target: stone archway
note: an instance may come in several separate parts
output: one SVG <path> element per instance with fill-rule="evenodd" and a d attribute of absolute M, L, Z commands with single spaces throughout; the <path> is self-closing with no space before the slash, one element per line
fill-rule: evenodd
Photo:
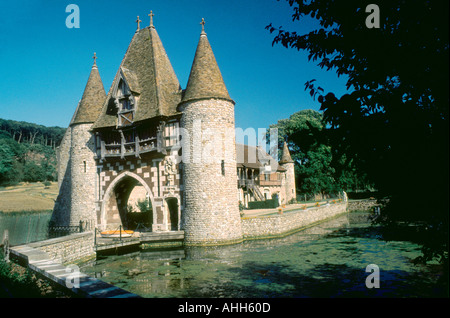
<path fill-rule="evenodd" d="M 102 229 L 116 229 L 120 224 L 126 229 L 135 230 L 138 225 L 150 229 L 155 222 L 156 216 L 154 212 L 155 207 L 154 198 L 151 189 L 143 179 L 136 174 L 126 171 L 116 177 L 107 188 L 103 197 L 100 214 L 100 223 L 99 227 Z M 151 207 L 151 210 L 142 211 L 143 206 Z"/>
<path fill-rule="evenodd" d="M 180 217 L 180 209 L 179 202 L 178 198 L 174 197 L 169 197 L 165 199 L 166 210 L 167 212 L 167 218 L 168 230 L 174 231 L 178 231 L 179 229 Z"/>

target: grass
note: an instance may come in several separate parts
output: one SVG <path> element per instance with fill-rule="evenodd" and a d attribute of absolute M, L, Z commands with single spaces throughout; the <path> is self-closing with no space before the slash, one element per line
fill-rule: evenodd
<path fill-rule="evenodd" d="M 50 186 L 46 186 L 42 183 L 39 182 L 35 183 L 23 183 L 13 186 L 4 187 L 0 188 L 0 211 L 6 212 L 25 211 L 33 211 L 52 210 L 54 206 L 58 193 L 58 186 L 57 182 L 52 182 Z"/>

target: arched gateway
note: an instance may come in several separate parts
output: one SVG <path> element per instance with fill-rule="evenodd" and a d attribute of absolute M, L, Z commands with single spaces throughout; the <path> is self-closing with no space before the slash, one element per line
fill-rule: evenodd
<path fill-rule="evenodd" d="M 101 229 L 116 229 L 121 225 L 125 229 L 129 230 L 164 231 L 177 231 L 180 227 L 179 222 L 181 215 L 178 196 L 172 196 L 165 198 L 164 203 L 160 205 L 159 200 L 155 199 L 152 190 L 146 181 L 138 175 L 129 171 L 125 171 L 115 177 L 107 187 L 100 202 L 100 209 L 98 217 L 98 227 Z"/>
<path fill-rule="evenodd" d="M 126 229 L 136 229 L 137 224 L 148 228 L 157 223 L 156 220 L 157 214 L 152 212 L 155 206 L 154 197 L 150 188 L 144 180 L 136 174 L 128 171 L 125 171 L 117 176 L 109 185 L 101 201 L 100 217 L 98 226 L 103 229 L 110 229 L 117 228 L 120 224 Z M 141 217 L 137 217 L 133 218 L 132 215 L 138 213 L 146 214 Z M 149 207 L 148 211 L 143 211 L 140 207 L 145 205 Z"/>

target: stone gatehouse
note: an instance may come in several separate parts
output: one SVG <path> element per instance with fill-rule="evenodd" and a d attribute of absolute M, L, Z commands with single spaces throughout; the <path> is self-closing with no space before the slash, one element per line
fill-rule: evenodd
<path fill-rule="evenodd" d="M 100 229 L 114 229 L 121 225 L 126 229 L 144 228 L 149 231 L 185 231 L 185 245 L 225 244 L 243 241 L 242 224 L 239 211 L 239 201 L 264 200 L 270 195 L 257 193 L 269 188 L 270 194 L 277 193 L 283 204 L 295 198 L 295 182 L 293 161 L 285 144 L 282 160 L 269 168 L 264 161 L 236 160 L 242 146 L 235 143 L 235 102 L 229 95 L 204 28 L 204 20 L 186 89 L 182 89 L 154 25 L 152 13 L 150 25 L 142 29 L 139 23 L 107 94 L 100 77 L 96 54 L 85 89 L 58 151 L 59 193 L 55 206 L 52 221 L 57 225 L 76 225 L 82 220 Z"/>

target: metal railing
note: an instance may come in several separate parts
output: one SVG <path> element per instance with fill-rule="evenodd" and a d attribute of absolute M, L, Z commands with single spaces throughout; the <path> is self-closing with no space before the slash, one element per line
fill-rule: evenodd
<path fill-rule="evenodd" d="M 90 221 L 84 221 L 80 220 L 78 225 L 50 225 L 48 230 L 49 232 L 49 236 L 54 238 L 56 237 L 68 235 L 78 233 L 82 233 L 86 231 L 91 230 L 92 226 Z"/>

